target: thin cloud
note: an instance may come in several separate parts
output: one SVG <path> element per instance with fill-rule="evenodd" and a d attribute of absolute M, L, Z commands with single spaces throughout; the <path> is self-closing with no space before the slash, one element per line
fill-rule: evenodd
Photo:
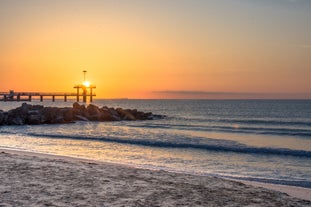
<path fill-rule="evenodd" d="M 311 44 L 299 44 L 294 46 L 296 46 L 296 47 L 310 49 L 311 48 Z"/>
<path fill-rule="evenodd" d="M 302 45 L 303 48 L 311 48 L 311 45 Z"/>
<path fill-rule="evenodd" d="M 171 98 L 185 98 L 214 99 L 310 99 L 311 97 L 311 93 L 261 93 L 239 92 L 229 92 L 207 91 L 195 91 L 179 90 L 181 91 L 175 90 L 165 90 L 163 91 L 155 91 L 151 92 L 162 97 Z"/>

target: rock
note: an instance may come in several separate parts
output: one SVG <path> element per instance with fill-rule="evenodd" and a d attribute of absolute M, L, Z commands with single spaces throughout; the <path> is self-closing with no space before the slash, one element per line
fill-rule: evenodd
<path fill-rule="evenodd" d="M 104 116 L 103 121 L 121 121 L 122 119 L 119 114 L 114 108 L 102 107 L 101 110 L 102 111 L 105 113 Z"/>
<path fill-rule="evenodd" d="M 28 113 L 28 112 L 32 107 L 32 105 L 25 103 L 24 102 L 20 108 L 21 112 L 24 113 Z"/>
<path fill-rule="evenodd" d="M 41 124 L 41 116 L 39 115 L 32 115 L 28 116 L 28 117 L 25 122 L 25 124 L 33 125 L 37 125 Z"/>
<path fill-rule="evenodd" d="M 89 120 L 94 121 L 100 121 L 101 119 L 101 114 L 100 109 L 96 106 L 92 104 L 88 105 L 90 106 L 87 106 L 85 115 Z"/>
<path fill-rule="evenodd" d="M 125 110 L 121 108 L 117 108 L 116 110 L 120 116 L 123 120 L 129 120 L 133 121 L 136 120 L 135 116 L 132 115 L 134 114 L 131 114 L 129 110 Z"/>
<path fill-rule="evenodd" d="M 51 124 L 62 124 L 67 123 L 64 118 L 63 114 L 61 113 L 55 113 L 57 114 L 53 117 L 55 118 L 51 120 Z"/>
<path fill-rule="evenodd" d="M 0 111 L 0 125 L 3 125 L 4 123 L 4 113 L 1 109 Z"/>
<path fill-rule="evenodd" d="M 45 107 L 42 111 L 42 123 L 49 124 L 66 123 L 66 120 L 65 122 L 63 112 L 61 108 L 51 107 Z"/>
<path fill-rule="evenodd" d="M 22 117 L 16 116 L 18 117 L 9 117 L 8 119 L 8 123 L 7 121 L 8 125 L 24 125 L 25 122 L 24 119 L 20 118 Z"/>
<path fill-rule="evenodd" d="M 41 113 L 42 119 L 42 123 L 47 124 L 53 123 L 52 122 L 52 120 L 54 116 L 54 112 L 53 107 L 45 107 L 42 111 L 42 115 Z"/>
<path fill-rule="evenodd" d="M 111 119 L 112 118 L 111 122 L 112 121 L 121 121 L 122 119 L 120 116 L 112 115 Z"/>
<path fill-rule="evenodd" d="M 114 108 L 108 108 L 109 113 L 113 116 L 119 117 L 120 119 L 119 114 Z"/>
<path fill-rule="evenodd" d="M 20 125 L 27 124 L 31 125 L 38 124 L 53 124 L 72 123 L 75 121 L 116 121 L 127 120 L 131 121 L 140 120 L 144 120 L 158 118 L 163 118 L 163 116 L 157 115 L 153 115 L 151 112 L 147 113 L 141 112 L 136 109 L 127 109 L 117 108 L 117 109 L 105 107 L 100 108 L 95 105 L 91 104 L 86 107 L 76 102 L 71 109 L 71 107 L 56 108 L 58 107 L 44 107 L 40 105 L 31 105 L 24 102 L 20 107 L 11 110 L 7 112 L 0 111 L 0 125 Z"/>
<path fill-rule="evenodd" d="M 132 115 L 136 117 L 136 116 L 138 112 L 138 110 L 136 109 L 131 109 L 133 110 L 127 109 L 127 111 L 129 111 Z"/>
<path fill-rule="evenodd" d="M 145 118 L 144 113 L 142 112 L 138 112 L 135 114 L 135 118 L 138 120 L 144 120 Z"/>
<path fill-rule="evenodd" d="M 73 103 L 73 109 L 78 109 L 79 111 L 80 107 L 80 104 L 78 102 L 74 102 L 76 103 Z"/>
<path fill-rule="evenodd" d="M 150 112 L 146 112 L 148 113 L 144 113 L 144 120 L 153 119 L 153 114 Z"/>
<path fill-rule="evenodd" d="M 83 121 L 90 121 L 90 120 L 83 116 L 79 115 L 75 115 L 76 120 Z"/>
<path fill-rule="evenodd" d="M 40 110 L 34 109 L 30 109 L 32 110 L 28 110 L 27 113 L 28 117 L 30 115 L 39 115 L 40 114 Z"/>
<path fill-rule="evenodd" d="M 100 115 L 87 115 L 86 118 L 90 121 L 100 121 L 101 119 Z"/>
<path fill-rule="evenodd" d="M 74 122 L 74 117 L 73 108 L 66 107 L 66 108 L 61 109 L 61 111 L 63 115 L 64 121 L 70 123 L 70 122 Z"/>
<path fill-rule="evenodd" d="M 111 113 L 109 109 L 101 109 L 101 121 L 120 121 L 121 119 L 118 115 L 117 111 L 116 114 Z"/>
<path fill-rule="evenodd" d="M 85 105 L 80 105 L 79 103 L 75 102 L 73 105 L 73 109 L 75 109 L 82 112 L 86 111 L 86 109 Z"/>
<path fill-rule="evenodd" d="M 52 122 L 54 124 L 66 123 L 64 119 L 64 115 L 63 114 L 62 109 L 58 108 L 55 108 L 55 112 Z"/>
<path fill-rule="evenodd" d="M 100 114 L 100 111 L 98 107 L 92 104 L 91 103 L 88 107 L 87 105 L 87 111 L 89 114 L 90 115 L 96 115 Z"/>
<path fill-rule="evenodd" d="M 73 105 L 73 111 L 72 109 L 73 116 L 77 115 L 88 116 L 87 110 L 85 106 L 83 105 L 78 104 L 80 103 L 75 102 Z"/>
<path fill-rule="evenodd" d="M 3 125 L 7 125 L 8 116 L 8 112 L 3 112 L 2 123 L 0 125 L 2 124 Z"/>
<path fill-rule="evenodd" d="M 23 125 L 25 121 L 25 115 L 21 112 L 21 108 L 19 107 L 20 108 L 13 109 L 9 111 L 8 112 L 7 124 L 10 125 Z"/>

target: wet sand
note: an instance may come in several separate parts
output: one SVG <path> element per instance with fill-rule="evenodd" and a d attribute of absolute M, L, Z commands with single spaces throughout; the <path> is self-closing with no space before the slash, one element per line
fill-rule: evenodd
<path fill-rule="evenodd" d="M 160 171 L 138 169 L 126 166 L 74 158 L 0 149 L 0 176 L 1 180 L 0 187 L 0 206 L 311 206 L 311 200 L 305 200 L 290 196 L 284 193 L 260 187 L 256 187 L 239 182 L 212 177 L 190 175 Z M 305 198 L 309 198 L 310 189 L 300 188 L 301 192 L 305 192 Z"/>

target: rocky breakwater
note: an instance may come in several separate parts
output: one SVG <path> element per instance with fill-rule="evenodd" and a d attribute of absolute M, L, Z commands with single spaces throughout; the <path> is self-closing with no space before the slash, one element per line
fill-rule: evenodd
<path fill-rule="evenodd" d="M 73 123 L 76 121 L 98 121 L 102 122 L 107 121 L 120 121 L 124 120 L 128 121 L 145 120 L 149 120 L 163 118 L 165 117 L 161 115 L 155 115 L 150 112 L 147 113 L 139 111 L 135 109 L 110 108 L 105 106 L 101 108 L 95 105 L 91 104 L 87 106 L 78 104 L 77 102 L 73 104 L 73 107 L 45 107 L 41 105 L 32 105 L 24 103 L 19 107 L 5 112 L 0 109 L 0 125 L 26 125 L 49 124 L 54 124 Z"/>

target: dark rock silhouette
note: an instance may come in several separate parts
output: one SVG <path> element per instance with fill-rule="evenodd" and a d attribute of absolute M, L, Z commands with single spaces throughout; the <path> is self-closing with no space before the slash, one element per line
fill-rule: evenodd
<path fill-rule="evenodd" d="M 137 111 L 137 109 L 127 109 L 117 108 L 117 109 L 105 107 L 100 108 L 95 105 L 91 104 L 86 107 L 75 102 L 72 107 L 65 107 L 61 108 L 55 107 L 46 107 L 39 105 L 32 105 L 24 103 L 20 107 L 10 110 L 7 112 L 0 110 L 0 125 L 26 125 L 49 124 L 55 124 L 72 123 L 76 121 L 98 121 L 102 122 L 107 121 L 120 121 L 124 120 L 128 121 L 145 120 L 149 120 L 163 118 L 165 117 L 161 115 L 155 115 L 150 112 L 147 113 L 143 112 Z"/>

